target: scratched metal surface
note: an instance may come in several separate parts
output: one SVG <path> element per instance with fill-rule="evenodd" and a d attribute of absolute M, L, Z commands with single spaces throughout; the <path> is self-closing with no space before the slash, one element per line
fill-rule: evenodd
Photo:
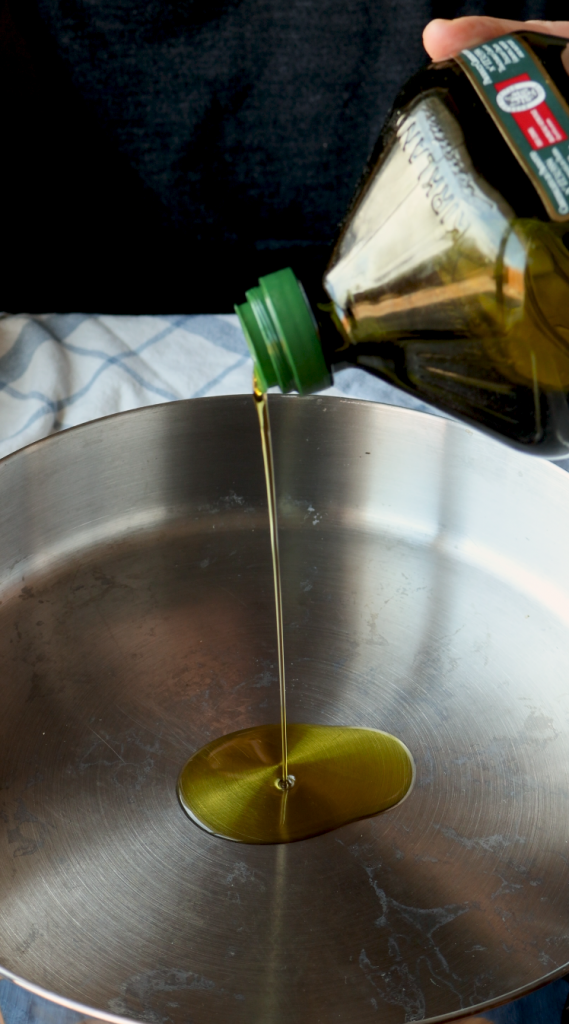
<path fill-rule="evenodd" d="M 569 475 L 511 451 L 454 423 L 404 410 L 324 398 L 271 400 L 280 500 L 290 720 L 377 727 L 399 735 L 415 755 L 418 781 L 405 803 L 383 815 L 289 847 L 249 847 L 218 840 L 197 829 L 180 810 L 174 790 L 178 771 L 191 752 L 223 732 L 278 719 L 272 587 L 261 460 L 251 399 L 219 398 L 151 408 L 76 428 L 0 462 L 0 660 L 0 963 L 5 974 L 104 1017 L 187 1024 L 221 1022 L 390 1024 L 459 1015 L 474 1006 L 488 1005 L 566 971 L 569 958 L 569 690 L 566 667 L 569 654 Z"/>

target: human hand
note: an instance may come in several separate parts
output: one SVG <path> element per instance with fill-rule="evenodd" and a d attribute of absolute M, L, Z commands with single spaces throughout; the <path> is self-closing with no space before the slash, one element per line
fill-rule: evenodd
<path fill-rule="evenodd" d="M 450 20 L 444 19 L 435 19 L 426 26 L 423 35 L 423 41 L 425 48 L 432 59 L 437 61 L 444 60 L 457 55 L 461 50 L 472 47 L 496 37 L 520 30 L 531 30 L 543 33 L 569 37 L 569 21 L 519 21 L 481 16 L 468 16 Z M 564 58 L 565 65 L 569 73 L 569 65 L 566 57 L 567 49 Z"/>

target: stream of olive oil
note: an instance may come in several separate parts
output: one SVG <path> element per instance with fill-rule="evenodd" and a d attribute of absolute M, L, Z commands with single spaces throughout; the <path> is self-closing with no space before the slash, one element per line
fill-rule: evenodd
<path fill-rule="evenodd" d="M 254 399 L 259 418 L 267 492 L 275 601 L 280 702 L 280 723 L 257 726 L 222 736 L 198 750 L 184 766 L 178 780 L 178 796 L 185 811 L 202 829 L 224 838 L 245 843 L 284 843 L 314 837 L 348 823 L 372 816 L 400 802 L 410 789 L 414 775 L 414 763 L 406 745 L 390 734 L 372 729 L 287 722 L 283 619 L 275 478 L 267 395 L 255 388 Z"/>

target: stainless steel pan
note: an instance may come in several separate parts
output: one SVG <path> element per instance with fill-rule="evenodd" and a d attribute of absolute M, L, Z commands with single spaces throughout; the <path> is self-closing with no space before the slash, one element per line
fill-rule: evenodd
<path fill-rule="evenodd" d="M 88 424 L 27 448 L 0 463 L 0 922 L 0 963 L 6 975 L 112 1020 L 126 1016 L 158 1024 L 334 1024 L 446 1019 L 524 991 L 569 968 L 569 476 L 553 466 L 519 455 L 457 424 L 404 410 L 334 399 L 271 399 L 279 487 L 290 720 L 377 727 L 400 736 L 416 757 L 417 782 L 406 802 L 384 815 L 290 846 L 251 847 L 214 839 L 189 822 L 176 800 L 175 779 L 188 754 L 220 733 L 278 719 L 273 598 L 261 458 L 254 405 L 245 396 L 159 406 Z"/>

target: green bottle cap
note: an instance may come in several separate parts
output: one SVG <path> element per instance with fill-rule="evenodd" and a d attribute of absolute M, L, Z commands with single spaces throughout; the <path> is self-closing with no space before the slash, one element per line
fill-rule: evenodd
<path fill-rule="evenodd" d="M 259 286 L 246 292 L 246 302 L 235 307 L 255 364 L 255 376 L 259 387 L 262 392 L 277 384 L 283 393 L 296 390 L 303 396 L 330 386 L 332 379 L 324 358 L 316 325 L 308 301 L 300 283 L 291 269 L 287 268 L 260 278 Z"/>

